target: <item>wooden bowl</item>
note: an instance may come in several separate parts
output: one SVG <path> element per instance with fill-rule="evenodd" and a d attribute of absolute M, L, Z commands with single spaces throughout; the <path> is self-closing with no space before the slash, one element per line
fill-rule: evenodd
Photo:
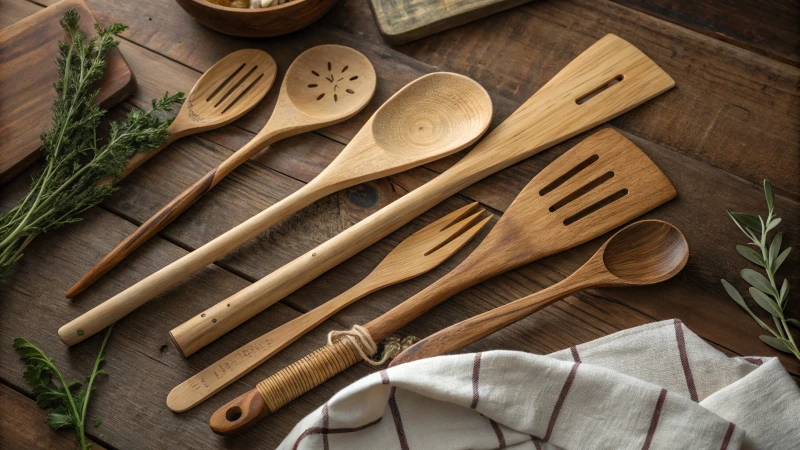
<path fill-rule="evenodd" d="M 332 8 L 340 0 L 294 0 L 282 5 L 266 8 L 250 9 L 227 7 L 210 3 L 204 0 L 176 0 L 180 6 L 202 24 L 210 28 L 225 34 L 243 37 L 267 37 L 283 35 L 298 30 L 307 26 L 320 18 Z"/>

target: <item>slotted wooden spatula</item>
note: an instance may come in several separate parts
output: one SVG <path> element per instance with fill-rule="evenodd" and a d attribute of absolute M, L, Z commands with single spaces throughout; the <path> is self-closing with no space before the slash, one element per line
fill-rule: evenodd
<path fill-rule="evenodd" d="M 605 129 L 589 137 L 546 167 L 523 189 L 479 247 L 455 269 L 422 291 L 365 326 L 374 341 L 378 342 L 449 297 L 475 284 L 516 267 L 581 244 L 612 230 L 671 199 L 677 194 L 674 187 L 656 165 L 635 145 L 613 129 Z M 254 389 L 225 405 L 211 417 L 211 428 L 223 434 L 235 432 L 268 413 L 275 410 L 358 361 L 359 357 L 353 341 L 345 339 L 329 344 L 263 381 Z"/>

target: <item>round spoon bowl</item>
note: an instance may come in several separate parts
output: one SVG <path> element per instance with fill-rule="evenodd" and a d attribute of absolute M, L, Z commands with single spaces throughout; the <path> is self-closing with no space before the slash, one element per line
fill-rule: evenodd
<path fill-rule="evenodd" d="M 492 108 L 491 101 L 485 90 L 475 81 L 462 75 L 451 73 L 432 73 L 419 79 L 402 90 L 376 112 L 372 125 L 372 130 L 376 143 L 385 150 L 393 153 L 414 155 L 435 148 L 462 148 L 482 134 L 491 120 Z"/>
<path fill-rule="evenodd" d="M 376 84 L 376 74 L 370 61 L 361 53 L 351 48 L 338 45 L 320 45 L 307 50 L 298 56 L 287 71 L 284 81 L 286 92 L 294 107 L 304 114 L 320 119 L 346 117 L 351 117 L 361 110 L 369 101 L 374 93 Z"/>
<path fill-rule="evenodd" d="M 684 267 L 688 259 L 689 250 L 687 241 L 681 232 L 677 228 L 666 222 L 655 220 L 648 220 L 634 223 L 621 230 L 609 239 L 604 250 L 603 260 L 606 270 L 627 284 L 649 284 L 663 281 L 672 277 Z"/>

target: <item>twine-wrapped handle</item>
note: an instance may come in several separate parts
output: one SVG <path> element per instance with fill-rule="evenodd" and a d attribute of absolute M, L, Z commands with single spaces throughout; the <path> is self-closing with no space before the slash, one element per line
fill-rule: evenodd
<path fill-rule="evenodd" d="M 213 414 L 210 420 L 210 426 L 215 433 L 226 435 L 237 433 L 252 425 L 262 418 L 272 413 L 313 388 L 361 360 L 358 346 L 355 339 L 340 339 L 317 350 L 259 383 L 256 388 L 235 399 L 222 407 Z"/>

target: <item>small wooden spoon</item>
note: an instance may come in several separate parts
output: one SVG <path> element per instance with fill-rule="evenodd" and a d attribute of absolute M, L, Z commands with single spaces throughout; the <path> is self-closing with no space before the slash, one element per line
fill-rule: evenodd
<path fill-rule="evenodd" d="M 285 138 L 338 123 L 350 118 L 363 109 L 373 96 L 376 83 L 375 72 L 369 60 L 359 52 L 348 47 L 336 45 L 323 45 L 309 49 L 298 56 L 287 71 L 275 108 L 270 119 L 261 131 L 248 143 L 172 200 L 121 242 L 102 259 L 66 293 L 69 299 L 86 289 L 141 245 L 171 222 L 209 191 L 231 172 L 267 146 Z M 260 80 L 262 70 L 270 74 L 270 81 L 275 78 L 275 63 L 264 53 L 259 51 L 269 59 L 270 65 L 252 66 L 242 64 L 200 105 L 206 109 L 227 111 L 242 93 L 249 93 L 246 80 Z M 229 85 L 234 87 L 224 95 L 218 92 Z M 189 120 L 202 119 L 190 110 Z M 228 71 L 219 71 L 221 76 L 227 75 L 232 67 L 228 65 Z"/>
<path fill-rule="evenodd" d="M 268 229 L 276 223 L 320 198 L 347 187 L 403 171 L 452 154 L 474 143 L 487 130 L 492 114 L 492 104 L 487 92 L 476 82 L 467 77 L 452 73 L 439 72 L 423 76 L 405 86 L 382 105 L 329 166 L 304 187 L 201 247 L 153 274 L 60 328 L 59 336 L 66 345 L 73 345 L 100 331 L 145 303 Z M 230 297 L 228 303 L 217 304 L 170 333 L 185 357 L 251 317 L 255 308 L 265 309 L 272 303 L 252 306 Z M 317 98 L 328 98 L 319 94 L 301 104 L 310 113 Z M 316 113 L 322 114 L 347 95 L 346 92 Z M 308 92 L 290 82 L 289 95 L 295 90 Z"/>
<path fill-rule="evenodd" d="M 449 258 L 471 240 L 491 218 L 491 214 L 481 220 L 484 211 L 479 209 L 477 203 L 473 203 L 445 216 L 405 239 L 385 257 L 371 273 L 351 288 L 320 306 L 274 329 L 246 344 L 172 389 L 167 398 L 167 405 L 173 412 L 183 412 L 197 405 L 248 373 L 252 370 L 340 310 L 367 295 L 391 285 L 414 278 L 434 268 Z"/>
<path fill-rule="evenodd" d="M 667 280 L 677 274 L 686 264 L 689 254 L 688 245 L 682 233 L 671 224 L 657 220 L 647 220 L 634 223 L 617 232 L 593 255 L 591 259 L 571 275 L 557 284 L 528 296 L 458 323 L 436 333 L 408 348 L 391 362 L 391 366 L 428 357 L 443 355 L 459 349 L 512 324 L 545 307 L 565 297 L 582 290 L 599 287 L 617 287 L 649 285 Z"/>
<path fill-rule="evenodd" d="M 129 161 L 122 179 L 164 148 L 179 138 L 221 127 L 234 121 L 242 116 L 262 100 L 273 84 L 277 73 L 275 62 L 270 55 L 260 50 L 252 49 L 244 49 L 232 53 L 219 60 L 199 78 L 188 95 L 179 112 L 169 127 L 170 136 L 164 146 L 145 152 L 138 152 Z M 76 295 L 81 289 L 76 292 L 70 291 L 66 297 Z"/>

